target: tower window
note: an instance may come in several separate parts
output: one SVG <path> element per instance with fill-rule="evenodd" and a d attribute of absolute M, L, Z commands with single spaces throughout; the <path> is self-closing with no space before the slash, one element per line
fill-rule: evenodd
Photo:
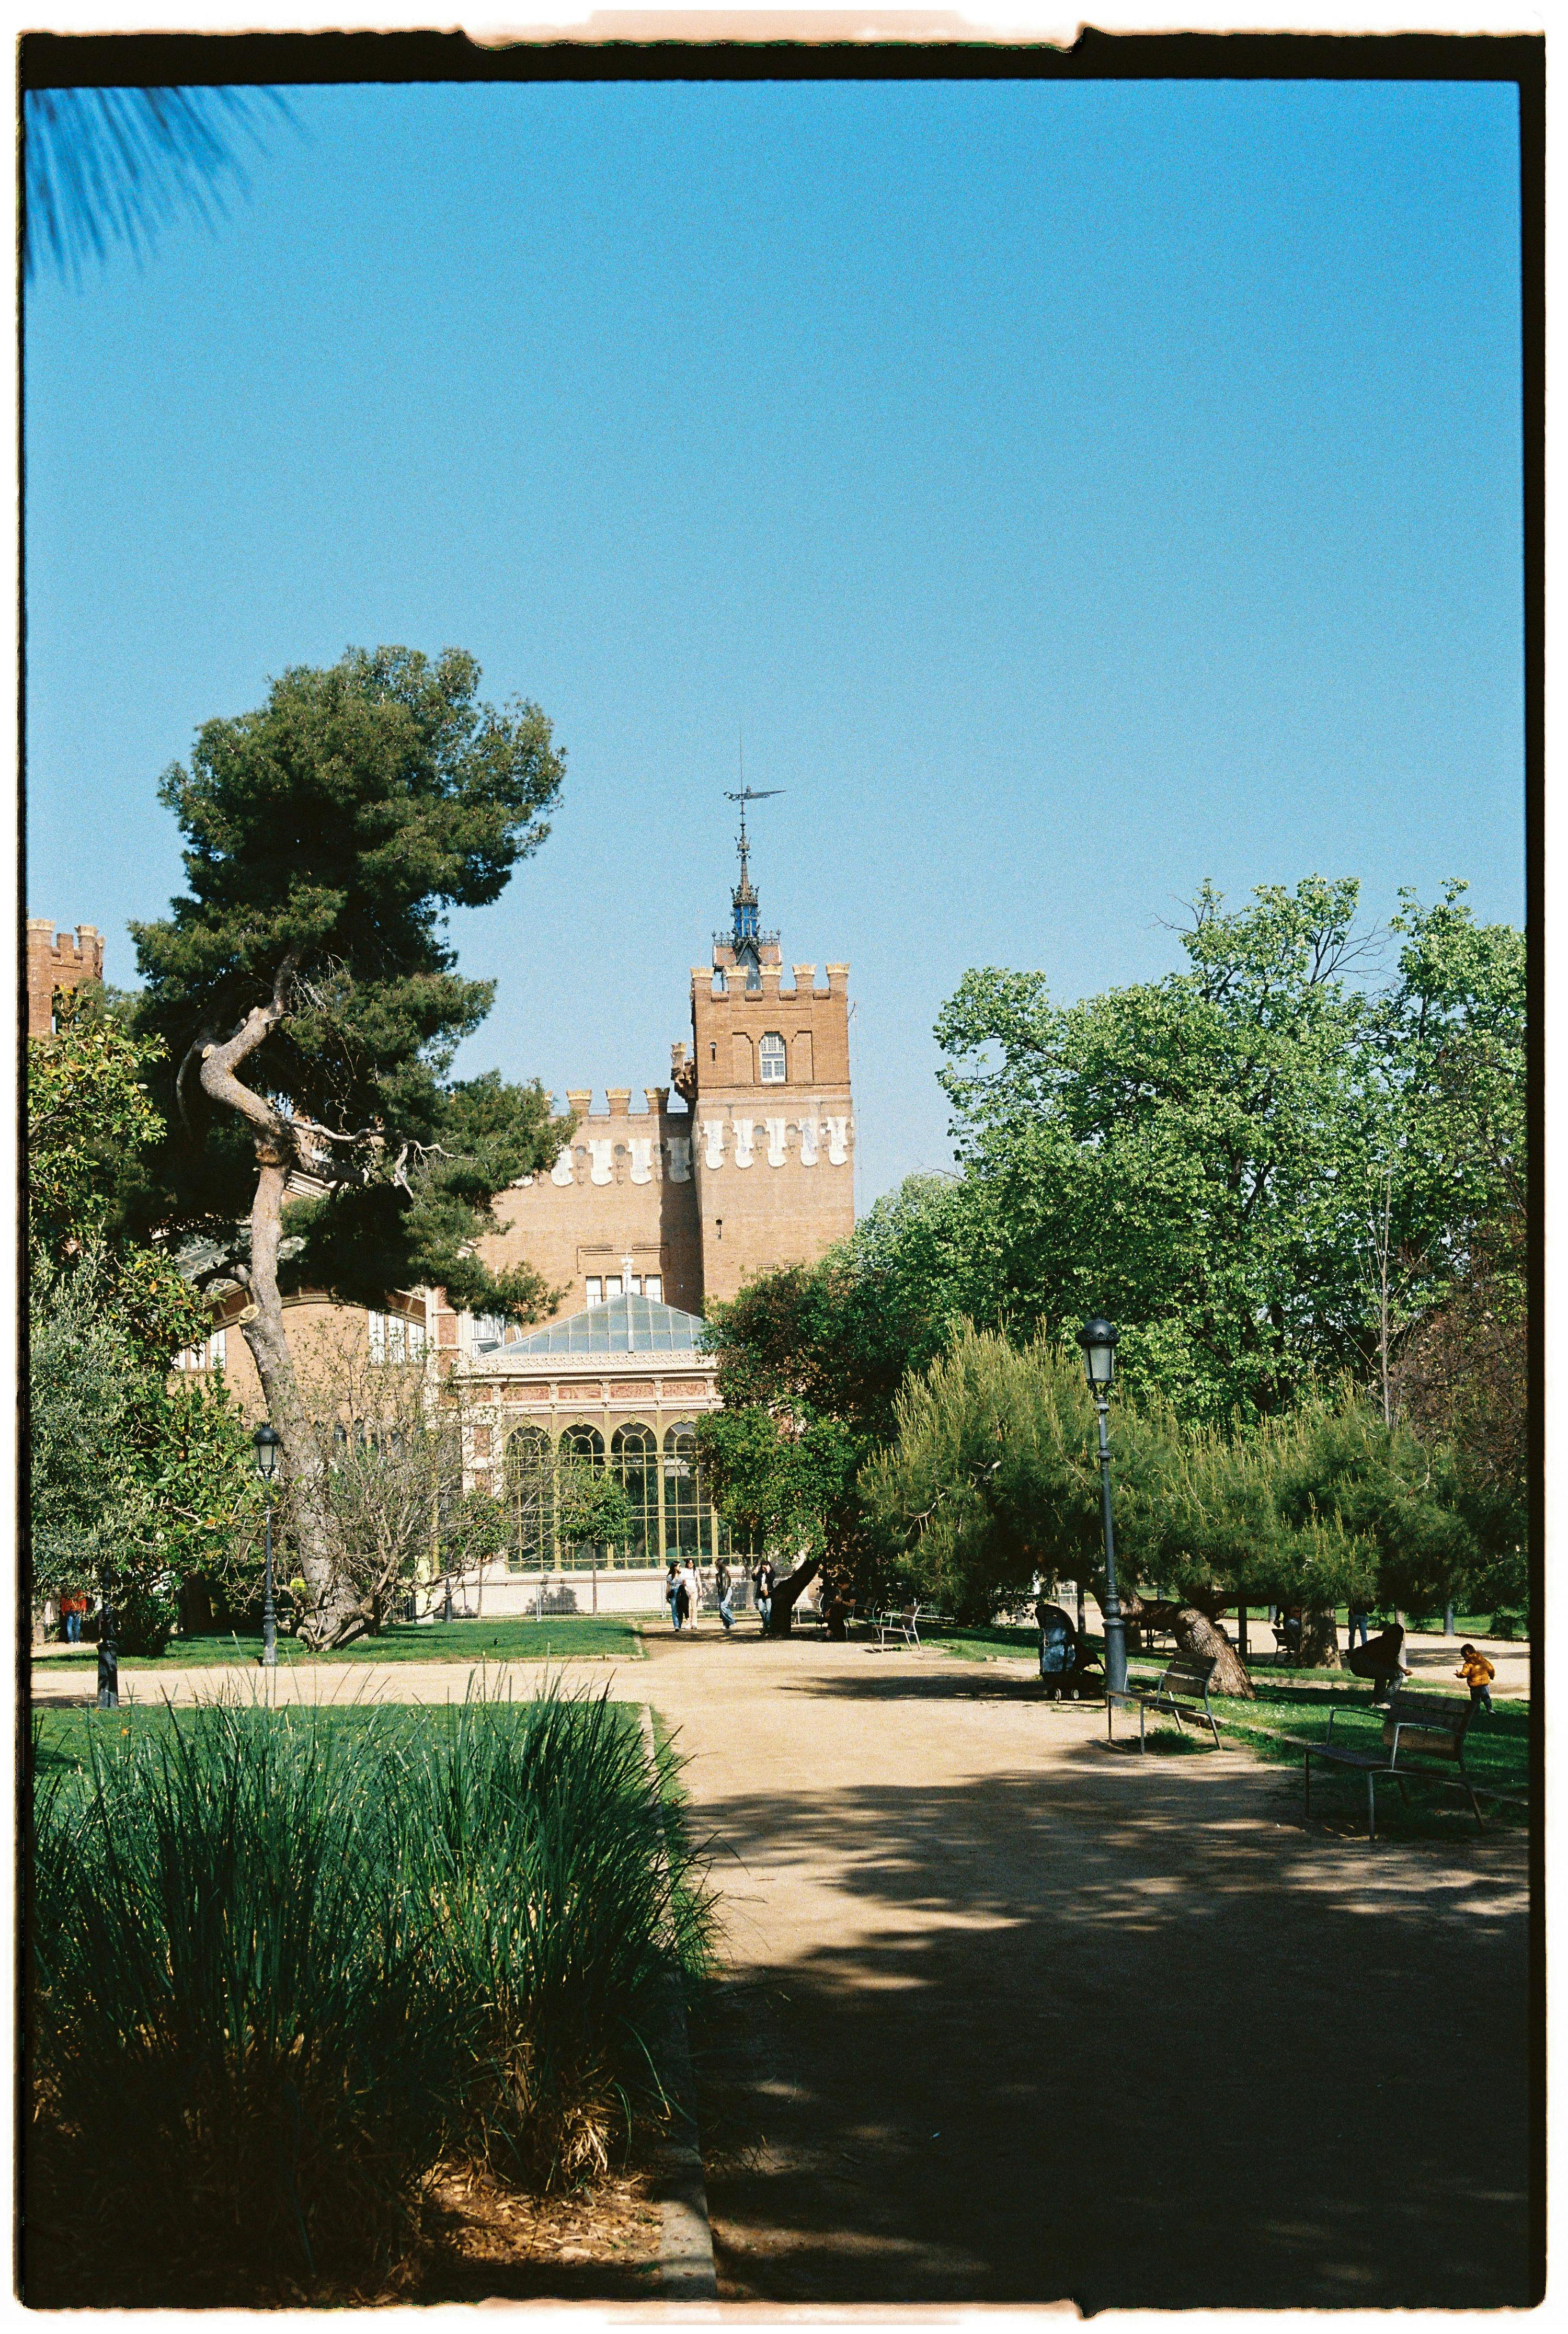
<path fill-rule="evenodd" d="M 786 1058 L 785 1046 L 782 1036 L 775 1032 L 768 1032 L 761 1038 L 758 1049 L 760 1079 L 763 1084 L 784 1083 L 786 1077 Z"/>

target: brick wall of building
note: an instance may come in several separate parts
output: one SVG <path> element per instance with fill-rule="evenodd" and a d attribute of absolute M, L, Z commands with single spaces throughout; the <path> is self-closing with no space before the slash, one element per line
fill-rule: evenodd
<path fill-rule="evenodd" d="M 854 1227 L 853 1123 L 849 1057 L 847 965 L 829 965 L 826 988 L 817 986 L 813 964 L 794 966 L 793 986 L 784 986 L 782 967 L 764 960 L 755 989 L 733 963 L 692 968 L 691 990 L 695 1090 L 693 1160 L 700 1228 L 703 1292 L 707 1302 L 727 1300 L 756 1275 L 785 1265 L 813 1262 Z M 782 1080 L 764 1077 L 766 1055 L 785 1072 Z"/>
<path fill-rule="evenodd" d="M 50 1036 L 53 1026 L 53 998 L 57 990 L 72 991 L 87 980 L 101 980 L 104 943 L 96 927 L 86 924 L 57 933 L 52 921 L 29 918 L 26 925 L 28 1008 L 28 1036 Z"/>
<path fill-rule="evenodd" d="M 659 1274 L 663 1301 L 690 1313 L 702 1312 L 703 1276 L 691 1152 L 691 1120 L 684 1109 L 670 1111 L 668 1088 L 646 1089 L 647 1108 L 631 1111 L 632 1089 L 608 1089 L 606 1110 L 593 1110 L 591 1089 L 568 1089 L 567 1104 L 580 1120 L 569 1145 L 553 1164 L 501 1195 L 495 1208 L 506 1229 L 481 1242 L 480 1254 L 494 1271 L 525 1261 L 563 1294 L 556 1311 L 570 1314 L 586 1304 L 588 1280 L 622 1275 L 626 1257 L 638 1279 Z"/>

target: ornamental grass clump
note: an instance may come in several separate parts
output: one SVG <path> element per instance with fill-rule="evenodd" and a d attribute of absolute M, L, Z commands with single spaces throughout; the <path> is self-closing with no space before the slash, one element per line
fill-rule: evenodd
<path fill-rule="evenodd" d="M 666 2112 L 659 2069 L 671 1972 L 695 1976 L 707 1961 L 712 1901 L 678 1833 L 669 1835 L 639 1728 L 603 1692 L 596 1695 L 551 1693 L 517 1708 L 477 1698 L 447 1709 L 412 1750 L 417 1770 L 399 1800 L 404 1868 L 430 1925 L 446 1991 L 467 2004 L 471 2069 L 462 2118 L 469 2152 L 498 2172 L 538 2187 L 563 2186 L 601 2173 L 639 2117 Z"/>
<path fill-rule="evenodd" d="M 619 2137 L 667 2111 L 658 2069 L 671 1976 L 702 1964 L 710 1904 L 687 1850 L 666 1842 L 659 1789 L 632 1717 L 606 1700 L 551 1691 L 533 1704 L 477 1698 L 449 1711 L 268 1709 L 226 1700 L 122 1732 L 89 1719 L 83 1767 L 37 1789 L 29 1943 L 33 2133 L 29 2154 L 29 2298 L 47 2304 L 189 2304 L 361 2296 L 418 2246 L 427 2189 L 443 2167 L 477 2161 L 536 2188 L 570 2184 L 605 2168 Z"/>
<path fill-rule="evenodd" d="M 231 2298 L 253 2278 L 374 2273 L 405 2247 L 417 2224 L 421 2187 L 449 2132 L 457 2008 L 437 1986 L 429 1943 L 399 1880 L 386 1814 L 388 1713 L 354 1713 L 354 1723 L 324 1726 L 317 1714 L 221 1703 L 170 1716 L 166 1731 L 113 1738 L 106 1754 L 90 1727 L 84 1772 L 45 1787 L 35 1804 L 32 1962 L 36 2169 L 46 2194 L 70 2194 L 79 2236 L 94 2222 L 142 2299 L 157 2299 L 160 2268 L 192 2260 Z"/>

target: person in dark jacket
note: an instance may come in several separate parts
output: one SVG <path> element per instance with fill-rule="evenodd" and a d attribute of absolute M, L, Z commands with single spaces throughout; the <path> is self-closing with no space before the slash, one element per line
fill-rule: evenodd
<path fill-rule="evenodd" d="M 757 1565 L 752 1576 L 754 1590 L 762 1629 L 765 1635 L 769 1627 L 775 1578 L 774 1567 L 765 1557 Z"/>

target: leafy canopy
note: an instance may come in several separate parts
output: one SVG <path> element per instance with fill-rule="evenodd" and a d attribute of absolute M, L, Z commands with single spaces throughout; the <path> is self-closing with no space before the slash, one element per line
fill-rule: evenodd
<path fill-rule="evenodd" d="M 245 1537 L 255 1500 L 247 1428 L 226 1392 L 170 1371 L 176 1351 L 207 1334 L 207 1307 L 161 1248 L 110 1239 L 106 1228 L 115 1191 L 140 1145 L 158 1141 L 162 1126 L 142 1084 L 159 1050 L 103 1013 L 101 994 L 83 989 L 58 1016 L 55 1035 L 29 1041 L 30 1331 L 29 1379 L 31 1562 L 34 1594 L 51 1595 L 113 1575 L 126 1644 L 157 1644 L 168 1634 L 179 1577 L 214 1565 Z"/>
<path fill-rule="evenodd" d="M 539 1085 L 449 1077 L 455 1051 L 488 1012 L 495 984 L 461 979 L 442 931 L 445 911 L 495 901 L 515 866 L 544 841 L 564 767 L 544 715 L 531 703 L 499 710 L 478 699 L 478 667 L 465 652 L 350 651 L 332 668 L 287 670 L 255 712 L 202 725 L 188 767 L 172 767 L 159 790 L 184 833 L 187 889 L 165 920 L 132 926 L 143 979 L 136 1027 L 162 1042 L 168 1066 L 159 1098 L 169 1129 L 137 1200 L 140 1219 L 201 1233 L 233 1253 L 256 1184 L 255 1124 L 214 1104 L 199 1085 L 202 1052 L 229 1039 L 254 1008 L 277 1008 L 277 1018 L 244 1066 L 246 1084 L 278 1113 L 302 1169 L 319 1188 L 290 1201 L 285 1279 L 372 1305 L 396 1288 L 439 1282 L 465 1307 L 531 1317 L 545 1292 L 526 1268 L 493 1277 L 471 1252 L 496 1192 L 553 1155 L 562 1132 Z"/>
<path fill-rule="evenodd" d="M 1364 987 L 1371 942 L 1355 930 L 1357 884 L 1311 877 L 1292 891 L 1261 886 L 1238 913 L 1206 885 L 1182 942 L 1188 966 L 1159 980 L 1054 1008 L 1040 974 L 987 969 L 970 972 L 937 1022 L 964 1181 L 951 1207 L 962 1264 L 947 1277 L 976 1320 L 1067 1336 L 1090 1311 L 1108 1312 L 1123 1329 L 1122 1362 L 1194 1419 L 1268 1416 L 1345 1370 L 1363 1382 L 1451 1289 L 1487 1221 L 1523 1203 L 1524 940 L 1506 927 L 1476 927 L 1456 882 L 1435 909 L 1404 897 L 1396 979 L 1380 998 Z"/>

